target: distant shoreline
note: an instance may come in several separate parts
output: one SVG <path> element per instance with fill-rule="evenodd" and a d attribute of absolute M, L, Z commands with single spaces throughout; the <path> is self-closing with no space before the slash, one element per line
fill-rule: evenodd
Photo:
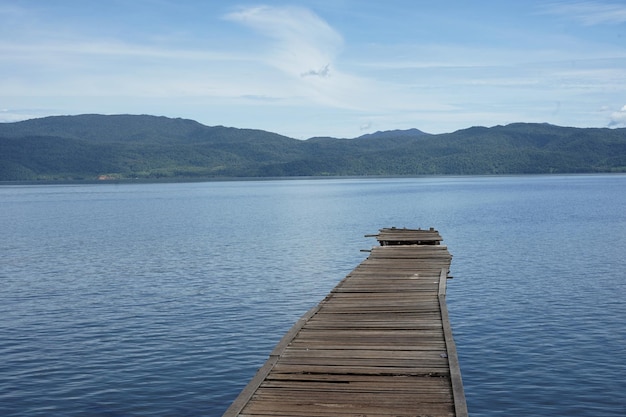
<path fill-rule="evenodd" d="M 131 179 L 97 180 L 92 179 L 86 180 L 42 180 L 20 181 L 0 181 L 0 186 L 21 185 L 79 185 L 83 184 L 92 185 L 149 184 L 164 184 L 216 182 L 248 182 L 271 181 L 324 180 L 339 180 L 352 179 L 356 180 L 371 179 L 396 179 L 441 178 L 468 178 L 473 177 L 477 178 L 518 177 L 540 177 L 544 176 L 548 177 L 591 176 L 615 176 L 626 175 L 626 172 L 590 172 L 588 173 L 540 173 L 518 174 L 485 174 L 451 175 L 382 175 L 376 176 L 372 175 L 362 176 L 295 176 L 273 177 L 220 177 L 186 178 L 148 179 Z"/>

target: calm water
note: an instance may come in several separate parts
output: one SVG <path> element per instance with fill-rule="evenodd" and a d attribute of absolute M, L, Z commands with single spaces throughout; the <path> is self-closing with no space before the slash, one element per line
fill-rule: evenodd
<path fill-rule="evenodd" d="M 123 185 L 0 186 L 0 416 L 220 416 L 244 387 L 285 331 L 367 255 L 358 251 L 376 243 L 362 236 L 384 227 L 437 227 L 454 257 L 447 298 L 471 416 L 626 416 L 626 175 L 600 176 L 561 176 L 306 180 Z"/>

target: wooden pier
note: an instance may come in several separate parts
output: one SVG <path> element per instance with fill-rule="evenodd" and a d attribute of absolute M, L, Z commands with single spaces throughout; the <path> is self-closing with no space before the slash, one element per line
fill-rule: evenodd
<path fill-rule="evenodd" d="M 387 228 L 374 235 L 381 245 L 372 249 L 369 256 L 340 282 L 322 302 L 304 315 L 280 341 L 265 364 L 224 414 L 229 417 L 280 416 L 340 417 L 391 416 L 468 416 L 455 345 L 452 337 L 445 300 L 446 283 L 452 258 L 437 231 Z"/>

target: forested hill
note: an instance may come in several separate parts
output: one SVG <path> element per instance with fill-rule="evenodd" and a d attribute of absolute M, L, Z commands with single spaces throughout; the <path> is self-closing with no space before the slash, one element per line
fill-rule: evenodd
<path fill-rule="evenodd" d="M 82 115 L 49 117 L 13 123 L 0 123 L 0 181 L 125 179 L 136 178 L 264 177 L 287 176 L 429 175 L 626 172 L 626 129 L 585 129 L 521 123 L 489 128 L 474 127 L 447 134 L 430 135 L 416 129 L 368 134 L 355 139 L 313 138 L 303 141 L 259 130 L 206 126 L 194 121 L 142 115 Z"/>

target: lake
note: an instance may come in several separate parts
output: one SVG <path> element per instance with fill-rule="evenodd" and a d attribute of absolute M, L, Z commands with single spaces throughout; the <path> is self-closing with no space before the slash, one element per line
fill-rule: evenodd
<path fill-rule="evenodd" d="M 368 255 L 359 251 L 375 245 L 375 239 L 363 237 L 383 227 L 438 228 L 453 256 L 447 299 L 470 416 L 626 416 L 626 175 L 309 179 L 147 184 L 0 185 L 0 359 L 0 416 L 220 416 L 267 358 L 270 351 L 296 320 L 319 301 Z"/>

